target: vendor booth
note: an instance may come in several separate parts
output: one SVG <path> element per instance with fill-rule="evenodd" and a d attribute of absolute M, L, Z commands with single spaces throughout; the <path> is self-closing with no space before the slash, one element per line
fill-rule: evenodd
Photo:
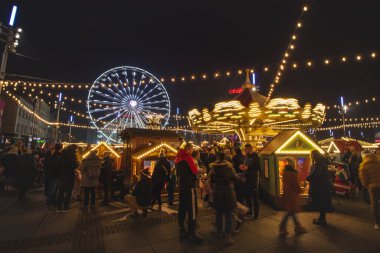
<path fill-rule="evenodd" d="M 281 197 L 283 193 L 283 175 L 286 162 L 286 158 L 290 157 L 295 160 L 296 168 L 298 171 L 300 184 L 302 191 L 301 195 L 305 200 L 308 196 L 309 183 L 305 180 L 310 172 L 310 154 L 312 150 L 317 150 L 322 154 L 326 153 L 322 149 L 305 134 L 298 130 L 287 130 L 281 132 L 270 141 L 259 153 L 261 161 L 261 171 L 260 176 L 262 193 L 264 198 L 270 201 L 270 204 L 277 208 L 281 206 Z"/>
<path fill-rule="evenodd" d="M 87 157 L 90 153 L 90 152 L 94 150 L 98 150 L 98 155 L 101 160 L 104 156 L 105 152 L 109 152 L 111 153 L 110 157 L 114 160 L 115 170 L 120 170 L 121 162 L 121 155 L 118 153 L 117 153 L 115 149 L 106 143 L 104 142 L 100 142 L 85 153 L 84 153 L 82 157 L 83 159 Z"/>
<path fill-rule="evenodd" d="M 327 152 L 330 158 L 334 161 L 339 162 L 343 162 L 343 158 L 344 156 L 348 151 L 357 153 L 362 151 L 362 147 L 358 141 L 353 140 L 335 139 L 330 142 L 330 144 L 327 149 Z"/>
<path fill-rule="evenodd" d="M 153 145 L 148 147 L 133 154 L 132 155 L 132 173 L 135 175 L 139 175 L 142 169 L 147 168 L 149 169 L 150 175 L 152 174 L 156 161 L 158 160 L 160 151 L 164 149 L 167 160 L 168 159 L 172 166 L 173 168 L 174 166 L 174 162 L 177 152 L 177 150 L 172 146 L 166 143 L 161 143 L 159 144 Z"/>

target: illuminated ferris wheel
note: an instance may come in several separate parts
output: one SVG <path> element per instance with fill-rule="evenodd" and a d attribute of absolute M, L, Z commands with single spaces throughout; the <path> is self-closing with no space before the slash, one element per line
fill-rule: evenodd
<path fill-rule="evenodd" d="M 108 70 L 97 78 L 89 90 L 87 104 L 88 113 L 92 124 L 98 129 L 98 137 L 104 139 L 108 142 L 120 142 L 118 135 L 119 131 L 127 128 L 145 128 L 150 124 L 155 124 L 163 127 L 167 125 L 170 115 L 170 102 L 168 94 L 162 83 L 152 74 L 140 68 L 127 66 L 123 66 Z"/>

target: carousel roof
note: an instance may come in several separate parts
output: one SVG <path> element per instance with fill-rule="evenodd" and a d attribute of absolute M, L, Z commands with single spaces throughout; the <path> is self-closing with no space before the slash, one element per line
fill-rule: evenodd
<path fill-rule="evenodd" d="M 236 96 L 234 100 L 236 100 L 240 101 L 243 106 L 248 107 L 251 103 L 256 102 L 261 106 L 264 106 L 267 100 L 267 97 L 266 97 L 255 90 L 255 87 L 254 89 L 252 88 L 245 87 L 241 93 L 237 96 Z"/>

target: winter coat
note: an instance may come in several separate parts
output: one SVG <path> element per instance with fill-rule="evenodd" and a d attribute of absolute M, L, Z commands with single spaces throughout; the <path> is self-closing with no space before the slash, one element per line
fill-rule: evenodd
<path fill-rule="evenodd" d="M 7 177 L 13 178 L 16 174 L 17 166 L 19 162 L 20 157 L 17 152 L 9 152 L 3 156 L 1 160 L 1 162 L 4 167 L 4 176 Z"/>
<path fill-rule="evenodd" d="M 237 181 L 237 177 L 232 167 L 232 164 L 227 161 L 217 161 L 214 163 L 210 164 L 210 169 L 209 176 L 211 183 L 213 199 L 214 208 L 220 210 L 232 210 L 236 208 L 236 196 L 234 188 L 233 183 Z"/>
<path fill-rule="evenodd" d="M 171 166 L 170 162 L 165 158 L 167 157 L 160 157 L 154 167 L 154 169 L 152 175 L 152 181 L 153 185 L 159 186 L 163 186 L 165 183 L 165 182 L 169 181 L 170 177 Z"/>
<path fill-rule="evenodd" d="M 190 188 L 195 188 L 196 176 L 198 171 L 191 156 L 187 154 L 185 150 L 179 150 L 176 161 L 176 167 L 178 182 L 179 191 L 187 191 L 192 189 Z"/>
<path fill-rule="evenodd" d="M 364 158 L 363 162 L 360 165 L 359 172 L 359 176 L 362 183 L 366 188 L 371 189 L 380 189 L 380 157 L 377 155 L 371 154 Z"/>
<path fill-rule="evenodd" d="M 19 162 L 17 165 L 16 176 L 16 180 L 18 185 L 25 185 L 32 181 L 32 179 L 34 176 L 36 172 L 36 165 L 35 160 L 32 154 L 23 154 L 19 160 Z"/>
<path fill-rule="evenodd" d="M 233 167 L 236 173 L 241 173 L 242 171 L 240 169 L 240 165 L 244 164 L 244 157 L 241 155 L 234 155 L 232 159 Z"/>
<path fill-rule="evenodd" d="M 290 212 L 294 212 L 295 213 L 300 211 L 300 198 L 299 194 L 301 193 L 301 189 L 299 185 L 298 174 L 296 170 L 292 167 L 288 165 L 285 168 L 283 176 L 283 205 L 285 210 Z"/>
<path fill-rule="evenodd" d="M 45 171 L 47 179 L 59 179 L 60 175 L 60 169 L 61 157 L 61 153 L 59 152 L 54 152 L 54 154 L 50 156 L 49 155 L 46 159 L 45 165 L 46 171 Z"/>
<path fill-rule="evenodd" d="M 91 153 L 89 156 L 84 159 L 83 160 L 80 166 L 80 170 L 82 174 L 82 178 L 81 185 L 85 187 L 96 187 L 98 183 L 98 179 L 100 174 L 101 166 L 101 161 L 99 157 L 95 154 Z"/>
<path fill-rule="evenodd" d="M 153 185 L 151 179 L 148 178 L 144 176 L 142 176 L 140 180 L 136 184 L 132 193 L 132 195 L 136 197 L 136 201 L 139 206 L 143 207 L 147 207 L 151 205 Z"/>
<path fill-rule="evenodd" d="M 312 165 L 310 173 L 306 180 L 310 182 L 309 192 L 312 202 L 319 210 L 325 211 L 329 209 L 331 205 L 331 183 L 330 176 L 328 170 L 328 166 L 326 158 L 321 158 Z"/>
<path fill-rule="evenodd" d="M 61 154 L 61 156 L 59 162 L 59 179 L 62 181 L 60 182 L 66 185 L 73 185 L 74 183 L 75 175 L 75 171 L 79 166 L 79 162 L 77 158 L 75 150 L 71 149 L 64 149 Z"/>
<path fill-rule="evenodd" d="M 244 172 L 246 183 L 245 181 L 246 188 L 255 189 L 257 189 L 259 180 L 259 172 L 261 167 L 260 163 L 260 159 L 257 153 L 254 152 L 254 153 L 246 155 L 244 162 L 244 165 L 248 166 L 248 169 Z"/>
<path fill-rule="evenodd" d="M 113 180 L 112 174 L 113 172 L 113 159 L 110 157 L 105 157 L 102 162 L 101 170 L 99 178 L 99 180 L 102 184 L 107 185 L 111 185 Z"/>

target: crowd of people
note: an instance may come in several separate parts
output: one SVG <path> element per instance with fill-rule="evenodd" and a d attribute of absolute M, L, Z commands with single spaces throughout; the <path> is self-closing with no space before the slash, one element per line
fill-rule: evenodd
<path fill-rule="evenodd" d="M 168 206 L 173 206 L 175 201 L 174 194 L 178 189 L 178 220 L 180 241 L 188 241 L 195 244 L 202 244 L 204 240 L 197 235 L 198 194 L 204 208 L 213 208 L 215 212 L 215 228 L 218 238 L 224 238 L 226 245 L 232 245 L 234 241 L 232 235 L 238 232 L 245 219 L 259 219 L 260 209 L 259 192 L 261 163 L 256 149 L 250 144 L 245 144 L 243 152 L 239 147 L 235 148 L 217 146 L 195 149 L 193 144 L 185 143 L 178 151 L 175 161 L 171 163 L 166 156 L 164 149 L 160 150 L 153 169 L 145 168 L 137 175 L 132 175 L 122 199 L 131 209 L 131 217 L 138 217 L 141 209 L 143 218 L 158 204 L 157 210 L 162 211 L 162 191 L 167 190 Z M 97 150 L 93 150 L 84 155 L 79 152 L 78 146 L 70 145 L 64 148 L 59 143 L 44 152 L 39 149 L 32 150 L 18 142 L 2 152 L 1 163 L 4 168 L 5 190 L 13 190 L 17 187 L 19 200 L 24 199 L 28 186 L 40 162 L 44 172 L 45 192 L 48 206 L 54 207 L 56 211 L 64 213 L 69 211 L 72 199 L 80 198 L 82 191 L 84 196 L 81 208 L 85 211 L 96 209 L 96 188 L 101 184 L 103 198 L 99 205 L 108 205 L 110 200 L 110 190 L 113 180 L 114 164 L 109 152 L 105 152 L 102 158 L 98 157 Z M 332 183 L 328 168 L 329 159 L 314 149 L 310 156 L 311 164 L 310 173 L 307 179 L 309 183 L 309 196 L 315 210 L 319 210 L 319 217 L 313 220 L 314 225 L 327 225 L 326 214 L 331 208 L 331 197 Z M 375 222 L 375 228 L 379 230 L 380 218 L 379 208 L 380 190 L 380 155 L 364 151 L 360 158 L 351 154 L 347 160 L 351 174 L 351 180 L 365 189 L 370 193 Z M 287 223 L 289 218 L 293 219 L 295 226 L 294 232 L 298 234 L 306 232 L 297 215 L 302 210 L 300 195 L 301 191 L 294 157 L 287 157 L 283 177 L 282 207 L 286 211 L 279 225 L 279 236 L 288 236 Z"/>

